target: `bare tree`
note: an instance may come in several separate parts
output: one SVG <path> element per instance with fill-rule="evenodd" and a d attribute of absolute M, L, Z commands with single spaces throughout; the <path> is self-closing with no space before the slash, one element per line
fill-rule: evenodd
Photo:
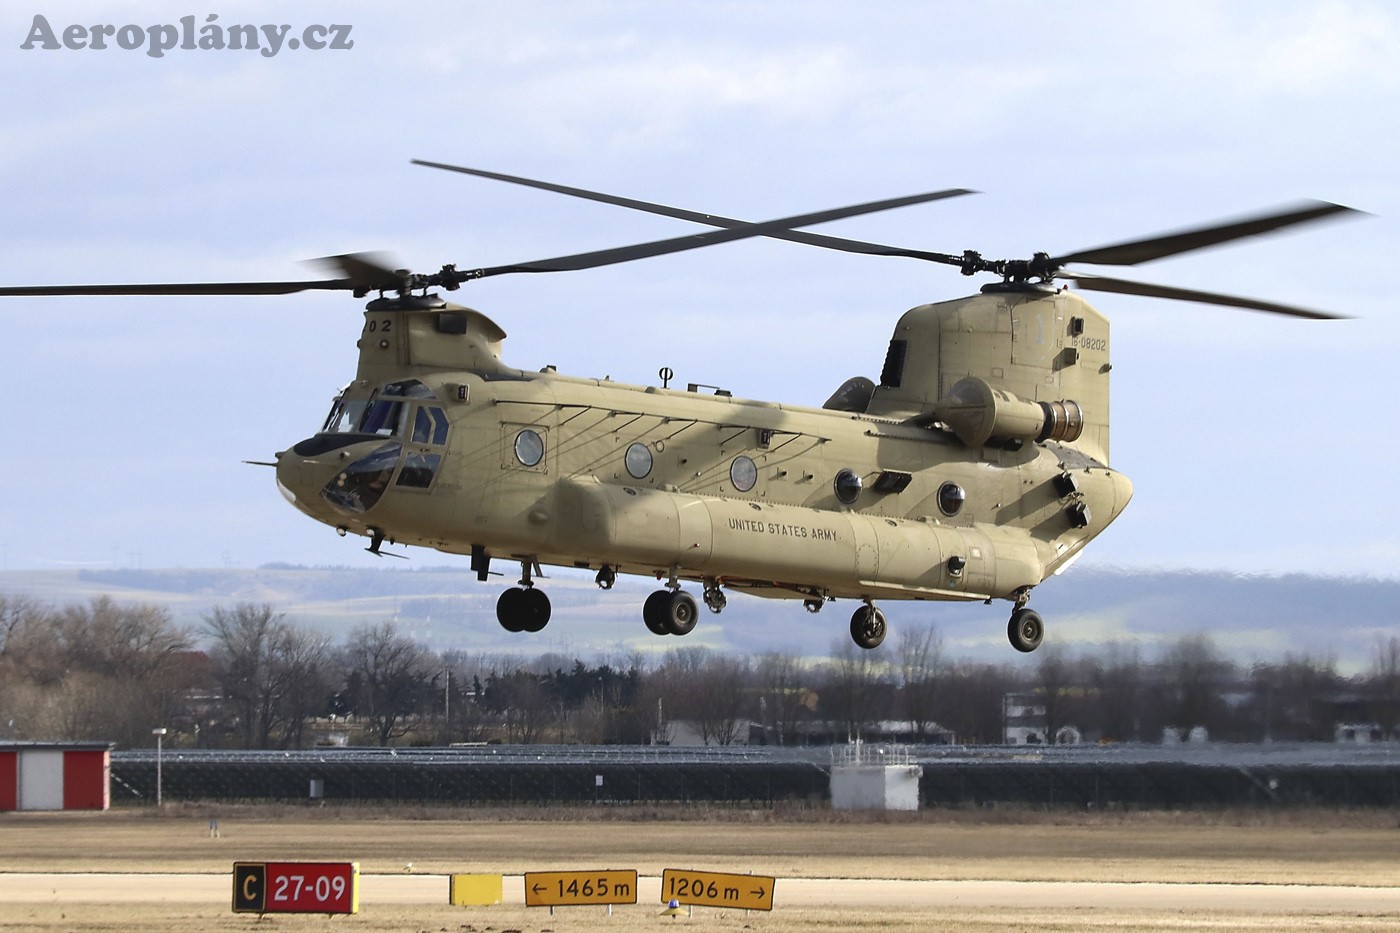
<path fill-rule="evenodd" d="M 481 742 L 487 740 L 492 722 L 485 700 L 485 688 L 481 677 L 488 676 L 494 664 L 484 655 L 471 655 L 459 650 L 448 650 L 439 655 L 443 670 L 444 720 L 443 739 L 448 742 Z"/>
<path fill-rule="evenodd" d="M 1113 643 L 1108 646 L 1107 656 L 1094 663 L 1091 678 L 1096 690 L 1095 717 L 1098 730 L 1103 739 L 1117 742 L 1142 740 L 1141 703 L 1143 692 L 1143 666 L 1136 646 Z"/>
<path fill-rule="evenodd" d="M 925 738 L 935 722 L 934 716 L 937 705 L 944 665 L 942 639 L 932 624 L 925 626 L 911 626 L 901 630 L 898 645 L 900 684 L 905 712 L 919 738 Z"/>
<path fill-rule="evenodd" d="M 351 633 L 345 649 L 347 666 L 357 681 L 356 712 L 365 716 L 378 745 L 384 746 L 407 733 L 411 716 L 417 712 L 432 665 L 429 656 L 409 637 L 400 633 L 391 621 L 376 625 L 362 626 Z"/>
<path fill-rule="evenodd" d="M 663 706 L 672 720 L 693 723 L 705 744 L 728 745 L 735 743 L 749 700 L 750 669 L 746 661 L 720 655 L 707 648 L 686 647 L 668 652 L 658 671 L 658 677 L 665 686 Z"/>
<path fill-rule="evenodd" d="M 1071 723 L 1072 716 L 1077 706 L 1073 693 L 1076 687 L 1074 665 L 1061 644 L 1044 645 L 1037 653 L 1038 661 L 1035 677 L 1036 693 L 1044 710 L 1046 744 L 1056 744 L 1060 730 Z"/>
<path fill-rule="evenodd" d="M 191 643 L 187 633 L 174 626 L 167 611 L 161 607 L 146 605 L 120 605 L 107 596 L 95 598 L 87 607 L 69 606 L 59 614 L 56 623 L 70 665 L 94 672 L 130 679 L 145 679 L 164 668 L 172 655 L 188 649 Z"/>
<path fill-rule="evenodd" d="M 746 661 L 721 655 L 710 657 L 691 686 L 689 693 L 692 705 L 687 717 L 695 720 L 699 726 L 704 743 L 722 746 L 734 744 L 738 739 L 748 700 L 750 670 Z"/>
<path fill-rule="evenodd" d="M 1385 740 L 1390 741 L 1397 738 L 1397 728 L 1400 724 L 1400 637 L 1392 636 L 1388 638 L 1378 637 L 1368 684 L 1369 688 L 1371 713 Z"/>
<path fill-rule="evenodd" d="M 860 648 L 847 638 L 839 638 L 834 642 L 823 699 L 823 704 L 835 729 L 843 730 L 849 740 L 861 737 L 871 725 L 880 719 L 879 700 L 880 672 L 875 652 Z"/>
<path fill-rule="evenodd" d="M 31 710 L 35 724 L 46 723 L 45 738 L 104 739 L 128 746 L 148 743 L 151 727 L 176 718 L 187 680 L 180 659 L 189 646 L 188 635 L 173 624 L 165 609 L 148 605 L 121 605 L 105 596 L 84 605 L 72 605 L 48 616 L 47 633 L 30 633 L 42 659 L 29 669 L 35 683 L 43 687 L 40 708 Z"/>
<path fill-rule="evenodd" d="M 327 638 L 299 630 L 269 606 L 244 603 L 227 610 L 217 606 L 205 621 L 205 629 L 212 642 L 211 657 L 217 666 L 224 693 L 235 709 L 241 743 L 244 748 L 271 748 L 277 735 L 301 748 L 304 741 L 304 719 L 323 705 L 327 694 L 326 665 L 328 646 Z"/>
<path fill-rule="evenodd" d="M 943 724 L 954 730 L 961 742 L 972 744 L 999 743 L 1004 739 L 1003 704 L 1005 695 L 1018 689 L 1020 684 L 1013 672 L 1001 666 L 969 662 L 959 662 L 950 665 L 947 676 L 948 688 L 940 707 Z"/>
<path fill-rule="evenodd" d="M 328 637 L 320 633 L 289 627 L 275 645 L 275 664 L 285 672 L 285 688 L 281 697 L 286 744 L 298 749 L 306 747 L 306 726 L 309 719 L 325 712 L 329 698 L 335 690 L 330 667 L 332 650 Z"/>
<path fill-rule="evenodd" d="M 770 652 L 760 657 L 756 667 L 754 678 L 757 686 L 762 723 L 772 743 L 787 746 L 797 744 L 799 722 L 811 714 L 815 696 L 805 685 L 810 674 L 794 655 L 780 652 Z"/>
<path fill-rule="evenodd" d="M 41 638 L 44 630 L 51 627 L 52 611 L 25 595 L 0 593 L 0 663 L 10 669 L 23 668 L 30 662 L 25 656 L 35 650 L 35 640 Z"/>
<path fill-rule="evenodd" d="M 1170 693 L 1170 713 L 1174 719 L 1169 724 L 1185 731 L 1202 726 L 1213 733 L 1220 733 L 1226 721 L 1223 694 L 1223 689 L 1233 672 L 1232 666 L 1219 652 L 1210 638 L 1202 633 L 1182 637 L 1167 650 L 1160 664 L 1165 685 Z"/>
<path fill-rule="evenodd" d="M 517 744 L 528 744 L 540 741 L 547 728 L 556 721 L 557 703 L 542 681 L 542 676 L 528 671 L 518 670 L 502 676 L 492 675 L 487 684 L 487 693 L 491 707 L 499 712 L 503 718 L 507 741 Z"/>
<path fill-rule="evenodd" d="M 1325 741 L 1332 739 L 1334 724 L 1331 704 L 1342 683 L 1336 671 L 1336 658 L 1319 658 L 1286 654 L 1281 662 L 1255 664 L 1250 673 L 1250 695 L 1248 708 L 1253 714 L 1251 739 L 1305 741 Z"/>

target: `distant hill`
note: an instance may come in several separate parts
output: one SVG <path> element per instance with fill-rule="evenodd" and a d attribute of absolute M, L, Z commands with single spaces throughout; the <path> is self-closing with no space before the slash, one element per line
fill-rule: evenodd
<path fill-rule="evenodd" d="M 498 594 L 513 579 L 504 576 L 483 584 L 463 567 L 390 568 L 310 568 L 277 565 L 253 569 L 0 571 L 0 591 L 25 594 L 55 605 L 100 597 L 165 606 L 179 623 L 195 626 L 215 607 L 245 602 L 270 604 L 289 618 L 339 638 L 357 625 L 392 620 L 433 648 L 508 653 L 556 652 L 587 657 L 658 653 L 684 645 L 701 645 L 749 655 L 775 649 L 816 656 L 829 654 L 834 641 L 846 638 L 852 601 L 833 602 L 817 615 L 807 613 L 797 601 L 734 596 L 720 617 L 704 612 L 695 632 L 683 639 L 652 636 L 642 625 L 639 606 L 653 586 L 642 580 L 624 579 L 611 591 L 600 591 L 588 576 L 565 571 L 541 584 L 553 600 L 553 620 L 540 636 L 512 635 L 498 627 L 493 611 Z M 1240 663 L 1281 658 L 1285 653 L 1334 656 L 1344 671 L 1366 669 L 1378 636 L 1394 636 L 1400 581 L 1295 575 L 1278 577 L 1076 568 L 1036 589 L 1031 603 L 1047 620 L 1047 642 L 1085 651 L 1113 642 L 1135 641 L 1149 658 L 1158 646 L 1191 632 L 1208 632 L 1220 648 Z M 901 626 L 935 623 L 954 657 L 1032 664 L 1009 647 L 1004 632 L 1010 604 L 998 600 L 992 604 L 884 603 L 895 638 Z"/>

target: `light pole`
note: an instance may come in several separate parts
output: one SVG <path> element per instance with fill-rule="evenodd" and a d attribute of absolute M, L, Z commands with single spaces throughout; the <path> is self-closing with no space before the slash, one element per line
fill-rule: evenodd
<path fill-rule="evenodd" d="M 162 807 L 162 746 L 163 738 L 167 733 L 168 730 L 164 727 L 159 727 L 152 730 L 152 734 L 157 738 L 157 760 L 156 803 L 158 807 Z"/>

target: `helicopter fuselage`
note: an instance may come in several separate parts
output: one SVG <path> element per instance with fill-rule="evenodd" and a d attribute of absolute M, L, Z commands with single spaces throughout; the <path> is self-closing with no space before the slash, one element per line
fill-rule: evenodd
<path fill-rule="evenodd" d="M 615 573 L 653 575 L 675 586 L 682 580 L 704 581 L 708 598 L 721 587 L 803 599 L 813 609 L 830 599 L 1023 600 L 1030 589 L 1067 563 L 1123 509 L 1132 493 L 1128 480 L 1070 442 L 993 436 L 972 445 L 944 425 L 918 417 L 799 407 L 706 393 L 510 369 L 499 359 L 504 333 L 483 314 L 433 299 L 419 299 L 407 309 L 386 300 L 366 312 L 358 377 L 339 398 L 324 431 L 278 455 L 278 484 L 299 510 L 343 532 L 371 536 L 376 552 L 383 540 L 470 555 L 483 580 L 492 560 L 519 562 L 526 587 L 533 567 L 552 565 L 594 569 L 610 582 Z"/>

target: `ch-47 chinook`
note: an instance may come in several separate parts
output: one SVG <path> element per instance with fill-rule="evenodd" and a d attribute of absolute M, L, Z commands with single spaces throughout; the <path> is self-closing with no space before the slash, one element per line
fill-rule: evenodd
<path fill-rule="evenodd" d="M 520 566 L 520 583 L 500 594 L 496 616 L 506 630 L 537 632 L 551 619 L 550 601 L 537 582 L 545 565 L 589 569 L 607 590 L 619 574 L 651 575 L 665 584 L 644 600 L 642 619 L 654 634 L 687 635 L 697 623 L 698 603 L 682 581 L 699 583 L 704 604 L 718 614 L 729 590 L 799 600 L 813 613 L 834 599 L 856 599 L 850 634 L 863 649 L 880 646 L 887 631 L 879 600 L 1012 601 L 1008 638 L 1018 651 L 1033 651 L 1043 639 L 1043 619 L 1026 605 L 1033 588 L 1068 565 L 1127 506 L 1133 487 L 1109 465 L 1109 323 L 1103 314 L 1056 282 L 1069 279 L 1084 289 L 1208 303 L 1317 319 L 1335 316 L 1270 302 L 1066 271 L 1066 264 L 1132 265 L 1347 212 L 1349 207 L 1314 201 L 1239 220 L 1087 250 L 1015 261 L 896 248 L 797 230 L 824 221 L 971 193 L 954 189 L 754 223 L 506 175 L 423 161 L 427 165 L 702 223 L 720 229 L 657 242 L 512 265 L 421 274 L 392 269 L 372 253 L 332 257 L 342 276 L 316 281 L 7 287 L 0 296 L 277 294 L 330 289 L 368 296 L 355 379 L 339 394 L 321 430 L 276 455 L 277 486 L 297 509 L 340 532 L 366 536 L 375 555 L 386 541 L 467 555 L 481 581 L 496 562 Z M 513 367 L 503 353 L 504 331 L 486 315 L 431 293 L 497 274 L 579 270 L 750 237 L 765 236 L 860 253 L 921 259 L 1000 277 L 971 297 L 914 307 L 898 319 L 878 381 L 850 378 L 818 409 L 668 387 L 633 385 Z"/>

